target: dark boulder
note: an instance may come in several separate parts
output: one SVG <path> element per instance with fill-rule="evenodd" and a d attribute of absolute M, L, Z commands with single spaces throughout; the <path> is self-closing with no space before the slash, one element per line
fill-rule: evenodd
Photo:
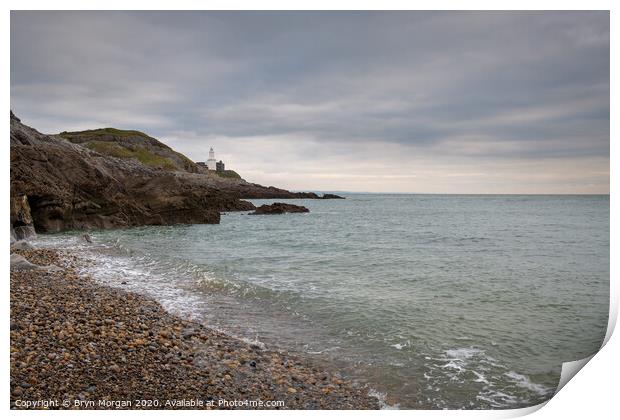
<path fill-rule="evenodd" d="M 37 236 L 34 229 L 30 206 L 26 195 L 19 195 L 15 196 L 11 195 L 10 202 L 11 238 L 17 240 L 25 239 Z"/>
<path fill-rule="evenodd" d="M 270 205 L 263 205 L 257 208 L 251 215 L 269 215 L 273 214 L 296 213 L 306 213 L 310 211 L 306 207 L 285 203 L 281 203 L 277 202 Z"/>

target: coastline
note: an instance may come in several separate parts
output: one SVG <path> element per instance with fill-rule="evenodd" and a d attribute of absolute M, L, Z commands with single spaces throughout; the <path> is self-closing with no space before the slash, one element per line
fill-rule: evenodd
<path fill-rule="evenodd" d="M 339 373 L 323 369 L 314 362 L 298 356 L 261 348 L 202 325 L 170 314 L 158 303 L 141 295 L 98 284 L 88 277 L 76 274 L 81 262 L 77 256 L 65 250 L 37 249 L 14 251 L 37 265 L 56 266 L 61 269 L 41 269 L 11 272 L 11 408 L 108 409 L 216 409 L 220 408 L 307 409 L 380 409 L 379 399 L 368 395 L 370 390 L 343 379 Z M 33 406 L 35 401 L 51 401 L 47 407 Z"/>

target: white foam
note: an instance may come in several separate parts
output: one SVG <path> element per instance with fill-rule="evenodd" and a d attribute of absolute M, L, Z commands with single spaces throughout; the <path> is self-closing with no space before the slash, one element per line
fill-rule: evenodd
<path fill-rule="evenodd" d="M 386 393 L 382 393 L 376 390 L 371 388 L 368 393 L 369 396 L 374 397 L 379 401 L 380 409 L 383 410 L 399 410 L 400 408 L 400 404 L 389 405 L 386 401 L 387 394 Z"/>
<path fill-rule="evenodd" d="M 476 399 L 487 402 L 492 406 L 498 408 L 505 407 L 508 405 L 513 405 L 519 402 L 517 398 L 499 391 L 492 391 L 477 395 Z"/>
<path fill-rule="evenodd" d="M 466 360 L 471 358 L 476 355 L 484 352 L 483 350 L 472 347 L 467 347 L 469 348 L 464 348 L 450 349 L 445 352 L 448 357 L 460 360 Z"/>
<path fill-rule="evenodd" d="M 530 390 L 537 393 L 542 396 L 546 395 L 550 393 L 551 389 L 542 385 L 532 382 L 527 376 L 517 373 L 513 371 L 509 371 L 504 375 L 514 380 L 516 386 Z"/>
<path fill-rule="evenodd" d="M 393 347 L 397 349 L 398 350 L 400 350 L 409 346 L 409 342 L 404 342 L 406 343 L 400 343 L 392 344 L 391 347 Z"/>
<path fill-rule="evenodd" d="M 258 336 L 256 336 L 255 339 L 250 339 L 242 337 L 233 337 L 248 344 L 253 345 L 258 347 L 262 350 L 266 350 L 267 346 L 266 348 L 266 344 L 258 340 Z M 221 331 L 226 334 L 230 334 L 224 331 Z"/>
<path fill-rule="evenodd" d="M 488 385 L 489 383 L 485 376 L 473 370 L 472 369 L 472 373 L 476 375 L 477 379 L 473 380 L 476 382 L 479 382 L 484 383 Z"/>
<path fill-rule="evenodd" d="M 444 368 L 448 368 L 453 369 L 460 371 L 463 371 L 464 369 L 463 367 L 454 361 L 451 361 L 446 364 L 440 367 Z"/>

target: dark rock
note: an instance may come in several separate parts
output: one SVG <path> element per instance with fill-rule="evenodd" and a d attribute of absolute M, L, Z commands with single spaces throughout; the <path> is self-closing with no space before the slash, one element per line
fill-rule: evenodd
<path fill-rule="evenodd" d="M 28 199 L 26 195 L 12 195 L 10 202 L 11 220 L 18 226 L 28 226 L 32 225 L 33 221 L 31 215 L 31 210 L 29 204 Z"/>
<path fill-rule="evenodd" d="M 306 207 L 285 203 L 281 203 L 277 202 L 270 205 L 263 205 L 257 208 L 254 212 L 249 214 L 256 215 L 273 214 L 296 213 L 305 213 L 310 211 Z"/>
<path fill-rule="evenodd" d="M 344 199 L 346 198 L 335 194 L 324 193 L 322 197 L 319 198 L 324 199 Z"/>
<path fill-rule="evenodd" d="M 28 199 L 26 195 L 15 194 L 15 192 L 11 190 L 10 205 L 11 237 L 17 240 L 34 237 L 37 237 L 33 226 L 33 221 Z"/>

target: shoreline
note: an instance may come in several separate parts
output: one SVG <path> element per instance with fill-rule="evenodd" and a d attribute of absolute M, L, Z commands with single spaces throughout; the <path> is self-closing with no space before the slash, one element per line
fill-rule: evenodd
<path fill-rule="evenodd" d="M 186 320 L 165 311 L 159 303 L 142 295 L 99 284 L 89 277 L 78 275 L 76 269 L 82 262 L 71 251 L 52 249 L 14 251 L 37 265 L 58 265 L 58 270 L 42 269 L 11 272 L 11 384 L 11 409 L 46 408 L 71 409 L 310 409 L 380 409 L 380 401 L 369 394 L 372 389 L 353 384 L 334 371 L 323 369 L 313 360 L 275 350 L 266 350 L 193 321 Z"/>

